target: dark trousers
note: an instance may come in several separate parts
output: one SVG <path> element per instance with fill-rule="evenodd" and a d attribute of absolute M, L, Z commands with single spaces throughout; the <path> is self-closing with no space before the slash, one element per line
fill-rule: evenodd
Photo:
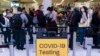
<path fill-rule="evenodd" d="M 13 37 L 15 41 L 15 47 L 16 45 L 17 49 L 21 49 L 22 48 L 23 50 L 26 39 L 26 35 L 25 37 L 26 34 L 24 29 L 15 29 L 13 32 Z"/>
<path fill-rule="evenodd" d="M 99 29 L 97 28 L 93 28 L 93 42 L 95 46 L 98 46 L 98 36 L 97 36 Z"/>
<path fill-rule="evenodd" d="M 29 41 L 32 42 L 33 42 L 33 36 L 32 35 L 33 31 L 32 27 L 28 27 L 30 28 L 27 28 L 27 31 L 30 37 Z"/>
<path fill-rule="evenodd" d="M 2 31 L 4 35 L 4 40 L 5 44 L 10 43 L 11 39 L 11 34 L 9 33 L 11 33 L 9 29 L 6 29 L 6 31 L 3 31 L 3 28 Z"/>
<path fill-rule="evenodd" d="M 73 49 L 73 33 L 78 30 L 76 29 L 79 27 L 70 27 L 70 36 L 69 43 L 69 47 L 72 51 Z"/>
<path fill-rule="evenodd" d="M 73 32 L 70 32 L 70 36 L 69 43 L 69 47 L 72 51 L 73 49 Z"/>
<path fill-rule="evenodd" d="M 58 32 L 58 28 L 56 23 L 57 22 L 53 21 L 54 22 L 48 21 L 46 28 L 47 28 L 47 31 L 53 31 Z"/>

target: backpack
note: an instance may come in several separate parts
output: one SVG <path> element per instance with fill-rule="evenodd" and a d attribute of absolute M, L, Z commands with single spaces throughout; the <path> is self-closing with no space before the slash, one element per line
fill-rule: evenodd
<path fill-rule="evenodd" d="M 21 28 L 22 26 L 22 22 L 21 13 L 19 14 L 15 14 L 13 17 L 12 27 L 15 28 Z"/>
<path fill-rule="evenodd" d="M 29 27 L 31 26 L 29 25 L 33 25 L 33 17 L 28 14 L 26 14 L 26 15 L 28 19 L 28 23 L 24 26 Z"/>

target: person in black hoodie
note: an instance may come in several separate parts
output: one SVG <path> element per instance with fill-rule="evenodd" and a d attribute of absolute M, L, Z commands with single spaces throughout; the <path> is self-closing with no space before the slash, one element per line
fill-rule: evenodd
<path fill-rule="evenodd" d="M 92 17 L 91 25 L 93 29 L 93 34 L 94 32 L 93 37 L 94 48 L 97 48 L 99 44 L 98 45 L 98 40 L 97 33 L 98 33 L 100 29 L 99 30 L 100 24 L 100 14 L 99 16 L 100 11 L 99 7 L 96 7 Z"/>
<path fill-rule="evenodd" d="M 73 50 L 73 32 L 77 31 L 78 27 L 78 23 L 80 22 L 81 16 L 82 16 L 79 8 L 75 8 L 73 12 L 72 11 L 72 15 L 73 13 L 72 18 L 69 24 L 70 28 L 70 32 L 71 36 L 69 44 L 70 49 Z"/>

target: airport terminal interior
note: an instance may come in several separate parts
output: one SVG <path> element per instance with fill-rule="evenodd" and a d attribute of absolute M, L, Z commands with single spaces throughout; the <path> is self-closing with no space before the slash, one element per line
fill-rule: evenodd
<path fill-rule="evenodd" d="M 100 0 L 0 0 L 0 56 L 63 56 L 100 56 Z M 62 46 L 59 46 L 63 48 L 60 50 L 61 48 L 58 48 L 59 52 L 62 52 L 58 55 L 49 55 L 54 52 L 44 52 L 42 53 L 47 53 L 47 55 L 39 55 L 38 51 L 44 47 L 47 49 L 43 49 L 44 51 L 51 50 L 49 51 L 54 50 L 56 51 L 56 49 L 52 49 L 58 47 L 54 44 L 60 44 L 62 43 L 66 44 Z M 23 24 L 19 27 L 19 25 L 15 26 L 14 23 L 16 18 L 20 18 L 21 19 L 22 17 L 22 21 L 18 22 L 19 23 Z M 5 25 L 3 25 L 3 21 L 2 18 L 6 19 L 5 20 Z M 49 38 L 51 40 L 55 39 L 55 41 L 54 42 L 50 41 L 49 42 Z M 16 14 L 20 13 L 21 17 L 17 17 L 20 16 Z M 49 47 L 50 42 L 52 44 L 52 43 L 55 45 L 50 45 Z M 65 46 L 66 51 L 62 50 L 65 49 L 63 47 Z M 58 41 L 62 39 L 63 40 L 64 38 L 64 41 Z M 43 42 L 46 45 L 42 46 Z M 38 42 L 39 39 L 42 42 Z M 13 27 L 17 27 L 18 28 L 13 28 Z M 8 44 L 7 41 L 7 37 L 8 39 Z M 48 44 L 48 47 L 45 46 Z M 84 24 L 85 22 L 86 20 L 86 24 Z M 9 39 L 9 35 L 10 33 L 10 37 Z M 18 19 L 15 21 L 17 22 Z M 9 15 L 6 14 L 8 13 Z M 13 16 L 16 15 L 18 16 Z M 9 20 L 12 19 L 14 20 Z M 25 37 L 27 38 L 22 38 Z M 40 11 L 40 15 L 39 13 Z M 38 46 L 39 44 L 39 48 Z M 26 23 L 28 24 L 25 24 Z M 14 37 L 16 38 L 13 38 Z M 18 38 L 19 37 L 21 38 Z M 18 47 L 19 46 L 21 47 Z M 63 55 L 64 54 L 66 55 Z"/>

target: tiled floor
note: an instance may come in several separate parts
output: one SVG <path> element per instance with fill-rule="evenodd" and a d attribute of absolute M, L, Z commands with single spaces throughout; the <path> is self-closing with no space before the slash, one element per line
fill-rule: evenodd
<path fill-rule="evenodd" d="M 76 51 L 76 55 L 74 56 L 86 56 L 86 50 L 83 49 L 79 47 L 77 47 Z M 26 51 L 27 50 L 22 51 L 20 50 L 16 50 L 18 49 L 14 48 L 14 56 L 27 56 Z M 10 56 L 9 49 L 7 47 L 6 49 L 2 49 L 3 51 L 4 52 L 0 52 L 0 56 Z M 100 56 L 100 51 L 99 53 L 100 49 L 93 49 L 91 55 L 92 56 Z M 34 47 L 33 49 L 31 45 L 30 49 L 29 54 L 30 52 L 29 56 L 36 56 L 34 51 Z M 72 56 L 72 52 L 73 53 L 70 49 L 69 54 L 69 56 Z"/>

